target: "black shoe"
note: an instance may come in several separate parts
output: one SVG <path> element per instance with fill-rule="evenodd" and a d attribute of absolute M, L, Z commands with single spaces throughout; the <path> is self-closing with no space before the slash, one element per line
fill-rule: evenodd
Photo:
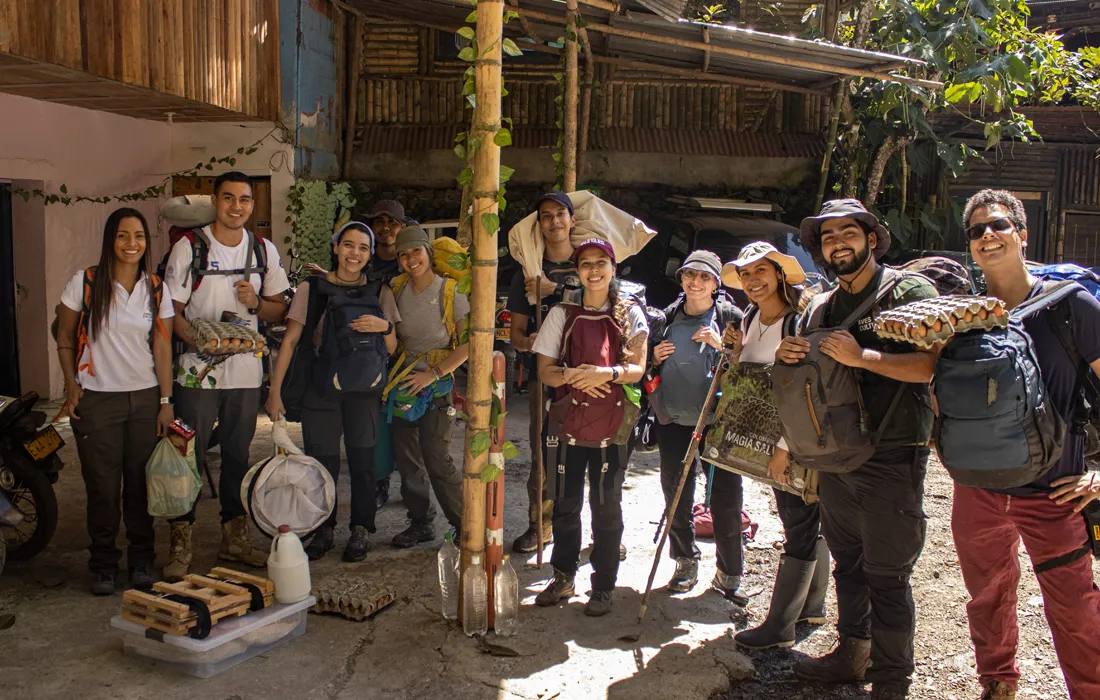
<path fill-rule="evenodd" d="M 137 589 L 146 590 L 151 589 L 155 581 L 150 565 L 137 565 L 130 569 L 129 575 L 130 587 Z"/>
<path fill-rule="evenodd" d="M 557 604 L 561 599 L 571 597 L 575 594 L 574 577 L 559 571 L 555 570 L 555 577 L 547 586 L 547 587 L 536 596 L 536 604 L 541 607 L 548 607 Z"/>
<path fill-rule="evenodd" d="M 430 522 L 418 522 L 412 521 L 407 529 L 394 536 L 391 543 L 398 548 L 409 548 L 422 543 L 432 542 L 436 538 L 434 528 Z"/>
<path fill-rule="evenodd" d="M 323 526 L 316 531 L 305 550 L 309 560 L 314 561 L 321 559 L 334 547 L 334 528 L 331 526 Z"/>
<path fill-rule="evenodd" d="M 611 612 L 612 606 L 612 591 L 605 591 L 593 590 L 584 611 L 585 616 L 602 616 Z"/>
<path fill-rule="evenodd" d="M 389 502 L 390 477 L 388 476 L 376 482 L 376 497 L 377 507 L 380 509 Z"/>
<path fill-rule="evenodd" d="M 94 575 L 94 579 L 90 587 L 91 593 L 96 596 L 109 596 L 115 594 L 116 584 L 116 575 L 112 573 L 98 573 Z"/>
<path fill-rule="evenodd" d="M 870 700 L 907 700 L 909 687 L 907 683 L 873 683 Z"/>
<path fill-rule="evenodd" d="M 350 536 L 343 553 L 343 560 L 346 562 L 358 562 L 363 560 L 366 556 L 370 548 L 367 529 L 361 525 L 352 527 Z"/>

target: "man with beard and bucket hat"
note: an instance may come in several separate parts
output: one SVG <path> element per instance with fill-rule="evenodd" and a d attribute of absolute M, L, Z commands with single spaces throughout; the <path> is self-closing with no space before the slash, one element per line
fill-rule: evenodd
<path fill-rule="evenodd" d="M 802 220 L 801 241 L 817 262 L 838 276 L 838 289 L 816 296 L 801 319 L 797 336 L 783 339 L 776 352 L 776 363 L 798 364 L 811 352 L 811 343 L 804 336 L 808 330 L 846 326 L 828 333 L 819 343 L 819 353 L 852 370 L 873 456 L 860 464 L 842 464 L 820 474 L 821 527 L 835 562 L 839 642 L 830 654 L 797 662 L 793 670 L 800 679 L 817 682 L 871 682 L 873 700 L 907 699 L 914 665 L 915 610 L 909 578 L 925 541 L 923 490 L 932 420 L 927 387 L 933 373 L 935 355 L 904 344 L 883 341 L 873 332 L 875 313 L 938 294 L 925 278 L 887 269 L 879 263 L 892 242 L 886 228 L 856 199 L 826 201 L 819 215 Z M 786 418 L 781 410 L 785 436 L 791 441 Z"/>

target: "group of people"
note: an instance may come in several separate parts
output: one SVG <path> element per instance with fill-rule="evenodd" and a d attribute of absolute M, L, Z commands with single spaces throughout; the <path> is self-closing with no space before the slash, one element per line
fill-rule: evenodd
<path fill-rule="evenodd" d="M 934 414 L 929 392 L 937 352 L 881 339 L 873 329 L 877 313 L 938 294 L 927 277 L 896 272 L 881 262 L 892 241 L 886 228 L 857 200 L 832 200 L 801 224 L 802 245 L 838 280 L 835 289 L 804 300 L 805 272 L 796 260 L 763 241 L 746 245 L 733 262 L 701 249 L 689 254 L 675 275 L 683 291 L 652 326 L 641 303 L 619 285 L 615 247 L 602 238 L 574 241 L 575 212 L 568 194 L 550 191 L 535 203 L 544 256 L 539 279 L 516 273 L 508 300 L 513 346 L 535 355 L 545 403 L 531 399 L 531 445 L 542 452 L 543 475 L 533 459 L 527 488 L 530 527 L 512 542 L 514 551 L 531 552 L 552 543 L 553 578 L 535 599 L 547 607 L 575 594 L 586 475 L 593 536 L 590 617 L 610 613 L 622 549 L 622 490 L 643 377 L 654 417 L 665 503 L 673 501 L 684 459 L 722 361 L 795 365 L 811 351 L 807 331 L 836 328 L 820 341 L 820 352 L 853 371 L 874 439 L 873 455 L 841 472 L 821 472 L 817 503 L 775 490 L 786 539 L 766 619 L 734 638 L 747 648 L 791 647 L 797 623 L 823 624 L 832 555 L 840 642 L 827 656 L 798 660 L 794 675 L 810 682 L 870 682 L 876 700 L 906 698 L 914 667 L 915 608 L 909 579 L 926 540 L 923 496 Z M 468 358 L 464 327 L 470 305 L 453 280 L 434 271 L 431 240 L 396 201 L 380 201 L 365 221 L 346 224 L 332 238 L 332 267 L 299 284 L 288 307 L 289 282 L 273 245 L 246 230 L 253 194 L 246 176 L 227 172 L 215 184 L 216 222 L 173 245 L 162 281 L 150 265 L 148 224 L 137 210 L 119 209 L 107 221 L 99 265 L 74 274 L 60 301 L 58 351 L 87 492 L 93 593 L 114 593 L 121 554 L 115 544 L 121 515 L 126 521 L 130 583 L 139 587 L 153 582 L 153 526 L 145 505 L 144 464 L 176 414 L 196 430 L 199 467 L 216 421 L 221 445 L 221 559 L 260 567 L 266 554 L 251 543 L 240 492 L 260 407 L 261 360 L 238 354 L 206 373 L 208 358 L 196 349 L 190 320 L 286 321 L 287 329 L 272 375 L 266 409 L 274 420 L 288 412 L 283 387 L 298 360 L 322 366 L 341 332 L 372 336 L 390 359 L 386 390 L 343 391 L 331 372 L 313 372 L 297 404 L 306 452 L 338 477 L 343 437 L 351 483 L 351 514 L 344 560 L 361 562 L 370 548 L 378 499 L 373 448 L 384 430 L 391 436 L 410 526 L 392 539 L 401 548 L 435 540 L 432 491 L 451 526 L 461 527 L 461 477 L 448 453 L 454 421 L 453 374 Z M 984 700 L 1015 698 L 1017 547 L 1021 537 L 1039 570 L 1045 609 L 1071 698 L 1100 698 L 1100 598 L 1088 557 L 1069 556 L 1086 540 L 1080 510 L 1100 494 L 1100 478 L 1086 471 L 1081 436 L 1069 430 L 1059 463 L 1034 483 L 1007 492 L 956 485 L 951 525 L 970 601 L 967 610 Z M 1027 224 L 1022 204 L 1008 192 L 986 190 L 972 197 L 963 214 L 972 256 L 984 273 L 989 292 L 1011 310 L 1042 287 L 1026 267 Z M 735 600 L 742 576 L 742 476 L 719 468 L 709 476 L 717 562 L 711 586 Z M 1079 399 L 1078 371 L 1042 312 L 1026 322 L 1055 409 L 1068 417 Z M 698 584 L 700 555 L 692 515 L 697 459 L 668 528 L 675 570 L 667 589 L 686 593 Z M 1100 372 L 1100 303 L 1083 289 L 1070 297 L 1073 338 L 1084 361 Z M 188 573 L 195 511 L 171 523 L 169 580 Z M 336 511 L 307 544 L 311 559 L 334 547 Z M 791 453 L 780 439 L 767 466 L 779 484 L 791 478 Z M 348 297 L 369 299 L 378 312 L 347 318 Z M 748 307 L 738 308 L 722 286 L 742 291 Z M 172 353 L 172 336 L 190 346 Z"/>

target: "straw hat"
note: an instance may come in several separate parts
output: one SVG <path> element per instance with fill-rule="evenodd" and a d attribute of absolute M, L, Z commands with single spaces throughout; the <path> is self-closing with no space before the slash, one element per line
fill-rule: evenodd
<path fill-rule="evenodd" d="M 779 266 L 783 273 L 786 282 L 793 285 L 805 282 L 805 274 L 800 264 L 794 257 L 780 253 L 775 247 L 766 242 L 758 241 L 743 247 L 736 260 L 727 263 L 722 267 L 721 277 L 723 284 L 735 289 L 742 289 L 739 273 L 740 268 L 750 265 L 762 259 L 767 259 Z"/>

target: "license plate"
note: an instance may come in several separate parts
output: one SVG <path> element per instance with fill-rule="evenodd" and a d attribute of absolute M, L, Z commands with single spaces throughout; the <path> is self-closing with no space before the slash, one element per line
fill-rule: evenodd
<path fill-rule="evenodd" d="M 33 439 L 24 443 L 25 448 L 32 458 L 36 461 L 40 461 L 48 457 L 60 449 L 64 444 L 60 435 L 53 426 L 49 426 Z"/>
<path fill-rule="evenodd" d="M 495 328 L 495 336 L 497 340 L 501 340 L 503 341 L 510 342 L 510 329 L 506 328 Z"/>

